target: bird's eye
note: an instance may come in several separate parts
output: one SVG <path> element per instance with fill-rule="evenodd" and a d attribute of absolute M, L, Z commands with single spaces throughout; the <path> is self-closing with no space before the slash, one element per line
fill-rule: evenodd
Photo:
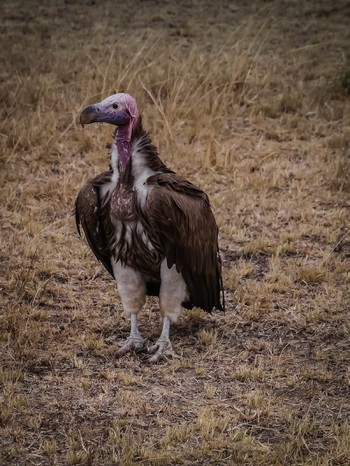
<path fill-rule="evenodd" d="M 111 106 L 115 109 L 119 108 L 118 107 L 118 104 L 116 103 L 115 103 Z"/>

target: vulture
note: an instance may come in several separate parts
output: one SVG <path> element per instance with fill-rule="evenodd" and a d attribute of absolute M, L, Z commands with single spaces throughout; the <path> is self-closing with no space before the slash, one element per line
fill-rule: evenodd
<path fill-rule="evenodd" d="M 125 93 L 117 93 L 106 98 L 100 102 L 87 107 L 80 113 L 81 126 L 97 122 L 115 125 L 114 139 L 111 149 L 110 169 L 100 174 L 85 184 L 78 194 L 75 204 L 76 223 L 79 234 L 83 231 L 92 252 L 116 281 L 124 312 L 131 322 L 130 336 L 116 353 L 117 358 L 131 351 L 147 351 L 154 354 L 148 359 L 152 364 L 168 357 L 177 357 L 172 347 L 169 335 L 170 325 L 178 320 L 183 307 L 189 309 L 196 306 L 210 313 L 213 309 L 224 310 L 224 302 L 220 259 L 218 245 L 218 228 L 207 195 L 200 189 L 167 167 L 161 160 L 149 134 L 143 129 L 142 120 L 133 96 Z M 147 349 L 139 331 L 137 317 L 145 302 L 147 295 L 159 297 L 160 310 L 163 317 L 162 330 L 158 341 Z"/>

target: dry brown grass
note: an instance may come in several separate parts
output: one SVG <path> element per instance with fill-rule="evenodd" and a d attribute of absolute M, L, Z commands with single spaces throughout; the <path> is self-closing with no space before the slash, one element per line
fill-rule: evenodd
<path fill-rule="evenodd" d="M 1 4 L 0 94 L 1 204 L 0 419 L 0 463 L 6 465 L 170 465 L 174 464 L 329 465 L 350 464 L 350 364 L 349 321 L 350 239 L 349 212 L 350 103 L 347 82 L 350 66 L 348 54 L 350 9 L 347 2 L 264 3 L 170 2 L 81 2 L 14 2 L 6 0 Z M 220 226 L 228 313 L 210 316 L 194 308 L 172 330 L 173 346 L 183 358 L 150 368 L 143 355 L 131 355 L 117 361 L 114 349 L 129 332 L 114 285 L 77 236 L 71 212 L 76 193 L 85 180 L 105 169 L 109 159 L 105 146 L 110 140 L 111 128 L 105 125 L 82 129 L 76 123 L 81 107 L 114 91 L 130 91 L 137 99 L 145 121 L 166 163 L 207 190 Z M 150 300 L 141 320 L 144 335 L 153 341 L 161 329 L 156 302 Z"/>

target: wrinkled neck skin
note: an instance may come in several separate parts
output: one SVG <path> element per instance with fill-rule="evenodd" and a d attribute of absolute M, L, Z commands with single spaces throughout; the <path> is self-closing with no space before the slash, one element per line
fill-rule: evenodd
<path fill-rule="evenodd" d="M 114 140 L 117 147 L 119 156 L 118 167 L 121 172 L 125 171 L 128 164 L 131 159 L 131 151 L 130 132 L 129 125 L 121 125 L 116 128 L 114 135 Z"/>

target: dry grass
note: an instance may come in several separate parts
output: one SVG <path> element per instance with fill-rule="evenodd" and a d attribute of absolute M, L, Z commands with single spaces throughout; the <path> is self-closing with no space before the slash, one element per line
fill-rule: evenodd
<path fill-rule="evenodd" d="M 350 379 L 349 307 L 350 259 L 349 195 L 350 107 L 348 80 L 350 65 L 348 53 L 350 8 L 347 2 L 304 2 L 297 7 L 289 2 L 234 2 L 128 2 L 116 5 L 112 2 L 1 2 L 0 96 L 1 229 L 0 394 L 0 465 L 109 465 L 235 464 L 256 465 L 333 465 L 350 463 L 349 389 Z M 128 332 L 115 287 L 76 234 L 71 213 L 75 195 L 84 181 L 107 167 L 111 128 L 105 125 L 80 129 L 76 122 L 80 109 L 116 90 L 131 92 L 137 99 L 145 121 L 167 164 L 208 191 L 220 228 L 228 313 L 210 316 L 194 308 L 172 330 L 174 348 L 183 358 L 150 368 L 143 355 L 131 355 L 117 361 L 114 350 Z M 150 300 L 141 320 L 144 335 L 153 341 L 161 330 L 156 301 Z"/>

